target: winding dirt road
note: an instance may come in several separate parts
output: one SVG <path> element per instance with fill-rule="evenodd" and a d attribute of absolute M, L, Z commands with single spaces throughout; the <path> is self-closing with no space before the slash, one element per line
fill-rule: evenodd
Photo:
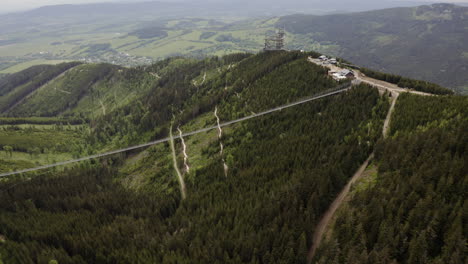
<path fill-rule="evenodd" d="M 315 255 L 316 251 L 320 245 L 321 241 L 326 230 L 336 211 L 341 205 L 345 199 L 349 192 L 351 187 L 354 183 L 360 179 L 363 173 L 367 167 L 370 161 L 374 156 L 373 152 L 368 158 L 361 166 L 337 197 L 322 217 L 319 223 L 316 228 L 312 238 L 313 244 L 309 251 L 308 256 L 308 263 L 312 263 L 313 258 Z"/>
<path fill-rule="evenodd" d="M 384 122 L 382 134 L 384 138 L 387 138 L 390 127 L 391 117 L 395 109 L 395 106 L 398 98 L 400 94 L 398 93 L 392 93 L 392 100 L 391 105 L 387 114 L 386 118 Z"/>
<path fill-rule="evenodd" d="M 342 205 L 350 191 L 352 185 L 358 181 L 363 177 L 363 173 L 366 169 L 368 167 L 369 163 L 374 157 L 374 153 L 372 153 L 367 159 L 360 167 L 355 173 L 330 206 L 322 217 L 315 230 L 312 239 L 312 245 L 309 251 L 308 256 L 308 263 L 311 264 L 316 252 L 320 245 L 324 235 L 328 227 L 332 221 L 333 217 L 338 209 Z M 382 134 L 385 139 L 388 134 L 390 126 L 391 118 L 395 108 L 396 102 L 400 93 L 392 91 L 392 100 L 391 105 L 384 122 Z"/>

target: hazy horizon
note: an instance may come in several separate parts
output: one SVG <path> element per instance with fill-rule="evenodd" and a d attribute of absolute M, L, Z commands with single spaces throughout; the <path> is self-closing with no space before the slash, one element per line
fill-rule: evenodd
<path fill-rule="evenodd" d="M 226 0 L 222 1 L 206 0 L 142 0 L 42 0 L 38 1 L 30 0 L 3 0 L 0 9 L 0 13 L 6 13 L 26 11 L 29 10 L 45 6 L 55 5 L 72 4 L 81 4 L 104 3 L 127 3 L 150 2 L 211 2 L 218 2 L 232 3 L 240 1 L 238 0 Z M 387 0 L 384 2 L 391 3 L 395 3 L 396 7 L 400 2 L 401 4 L 408 3 L 416 3 L 420 2 L 421 4 L 428 3 L 446 3 L 463 4 L 467 4 L 468 0 L 442 0 L 438 1 L 416 0 Z M 355 2 L 365 2 L 366 0 L 357 1 Z M 344 2 L 348 1 L 342 0 Z"/>

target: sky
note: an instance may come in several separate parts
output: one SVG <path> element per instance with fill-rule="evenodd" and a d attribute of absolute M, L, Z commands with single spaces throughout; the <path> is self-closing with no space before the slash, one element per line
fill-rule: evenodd
<path fill-rule="evenodd" d="M 106 2 L 123 2 L 120 0 L 0 0 L 0 13 L 25 10 L 39 7 L 48 5 L 69 4 L 87 3 Z M 137 0 L 134 2 L 142 2 L 145 0 Z M 125 2 L 131 2 L 130 0 Z"/>
<path fill-rule="evenodd" d="M 105 2 L 138 2 L 149 1 L 147 0 L 0 0 L 0 13 L 25 10 L 47 5 L 66 4 L 88 3 Z M 413 1 L 430 2 L 434 1 L 439 2 L 446 2 L 455 3 L 468 2 L 468 0 L 411 0 Z M 176 0 L 161 0 L 165 2 L 174 1 L 178 1 Z M 193 0 L 186 0 L 189 1 L 195 1 Z"/>

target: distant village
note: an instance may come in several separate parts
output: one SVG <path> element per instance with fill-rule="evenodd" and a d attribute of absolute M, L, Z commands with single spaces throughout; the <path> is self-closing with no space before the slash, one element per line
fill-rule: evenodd
<path fill-rule="evenodd" d="M 76 57 L 72 58 L 78 60 L 88 63 L 107 63 L 124 66 L 131 67 L 143 65 L 149 65 L 155 62 L 151 57 L 134 56 L 127 53 L 117 52 L 108 53 L 98 56 Z"/>

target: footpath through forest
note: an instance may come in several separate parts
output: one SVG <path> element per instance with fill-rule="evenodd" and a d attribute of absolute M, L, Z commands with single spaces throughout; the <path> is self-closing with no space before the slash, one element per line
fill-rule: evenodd
<path fill-rule="evenodd" d="M 360 167 L 336 198 L 327 210 L 316 227 L 312 239 L 312 245 L 309 251 L 308 256 L 308 263 L 312 263 L 312 261 L 320 245 L 326 230 L 332 221 L 333 217 L 340 206 L 342 205 L 349 193 L 352 185 L 362 178 L 364 172 L 368 166 L 370 161 L 374 158 L 374 153 L 372 153 L 367 159 Z M 396 102 L 400 93 L 394 90 L 390 90 L 392 97 L 391 106 L 387 114 L 386 118 L 384 122 L 382 134 L 385 139 L 388 134 L 390 126 L 391 118 L 395 108 Z"/>
<path fill-rule="evenodd" d="M 350 191 L 352 185 L 363 177 L 363 173 L 375 155 L 372 153 L 356 172 L 327 210 L 316 227 L 312 239 L 312 245 L 308 253 L 308 263 L 311 263 L 322 240 L 326 230 L 332 221 L 334 215 L 340 206 L 342 205 Z M 364 74 L 357 70 L 353 70 L 355 74 L 356 81 L 366 83 L 377 88 L 382 92 L 390 92 L 392 100 L 391 106 L 384 122 L 382 134 L 384 138 L 387 138 L 390 127 L 391 118 L 395 108 L 396 102 L 400 94 L 406 92 L 423 96 L 435 96 L 432 94 L 410 90 L 398 87 L 397 85 L 365 76 Z M 338 72 L 344 69 L 331 64 L 324 64 L 319 60 L 309 57 L 308 61 L 315 64 L 328 68 L 332 71 Z"/>

